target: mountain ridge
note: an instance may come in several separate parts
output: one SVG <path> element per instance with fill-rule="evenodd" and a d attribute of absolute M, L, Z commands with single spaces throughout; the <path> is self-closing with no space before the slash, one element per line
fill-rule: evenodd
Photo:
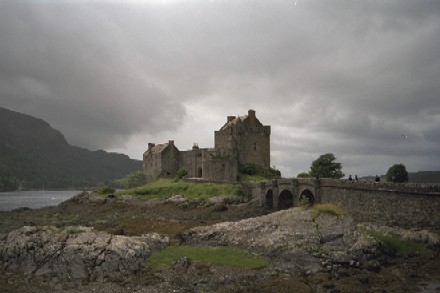
<path fill-rule="evenodd" d="M 127 155 L 107 152 L 102 150 L 91 151 L 81 147 L 70 145 L 62 133 L 52 127 L 42 119 L 0 107 L 0 191 L 14 190 L 20 187 L 27 189 L 38 189 L 45 188 L 49 189 L 74 187 L 81 188 L 93 186 L 122 178 L 132 172 L 142 170 L 142 161 L 130 159 Z"/>

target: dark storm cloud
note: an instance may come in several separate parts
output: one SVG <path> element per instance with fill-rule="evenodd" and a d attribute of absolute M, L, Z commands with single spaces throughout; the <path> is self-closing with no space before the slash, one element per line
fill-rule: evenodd
<path fill-rule="evenodd" d="M 349 172 L 366 173 L 376 171 L 383 174 L 390 165 L 403 160 L 410 170 L 440 169 L 440 162 L 436 159 L 439 147 L 440 107 L 439 97 L 440 89 L 440 1 L 329 1 L 299 0 L 295 1 L 170 1 L 144 2 L 93 1 L 67 2 L 37 1 L 28 3 L 0 2 L 0 91 L 2 105 L 47 119 L 65 133 L 69 140 L 82 145 L 103 148 L 117 145 L 136 134 L 144 134 L 142 140 L 177 136 L 190 140 L 199 124 L 212 131 L 221 126 L 226 115 L 244 114 L 250 108 L 254 108 L 262 123 L 272 125 L 272 162 L 290 176 L 310 167 L 310 162 L 322 153 L 334 152 Z M 402 141 L 402 134 L 409 138 Z"/>
<path fill-rule="evenodd" d="M 154 134 L 164 129 L 174 129 L 185 113 L 181 104 L 166 93 L 152 85 L 137 62 L 138 53 L 129 46 L 121 29 L 115 25 L 107 15 L 98 9 L 87 5 L 53 4 L 42 2 L 18 3 L 11 2 L 2 2 L 0 23 L 0 85 L 2 104 L 50 120 L 75 143 L 94 148 L 111 146 L 133 133 L 144 131 Z"/>

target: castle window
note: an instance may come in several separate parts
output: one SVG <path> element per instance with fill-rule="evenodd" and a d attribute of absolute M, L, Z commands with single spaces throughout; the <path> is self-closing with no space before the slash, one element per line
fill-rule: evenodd
<path fill-rule="evenodd" d="M 258 150 L 257 149 L 257 145 L 258 144 L 254 143 L 254 151 Z"/>

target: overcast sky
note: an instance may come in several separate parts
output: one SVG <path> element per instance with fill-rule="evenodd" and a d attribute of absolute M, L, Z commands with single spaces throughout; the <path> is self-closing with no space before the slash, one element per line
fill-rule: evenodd
<path fill-rule="evenodd" d="M 150 142 L 163 143 L 173 138 L 179 150 L 190 149 L 195 141 L 202 147 L 214 147 L 214 132 L 224 125 L 227 115 L 245 115 L 249 109 L 254 109 L 263 124 L 272 126 L 271 147 L 271 163 L 287 178 L 309 169 L 312 161 L 327 152 L 333 152 L 342 164 L 344 173 L 361 176 L 383 174 L 395 163 L 404 163 L 409 171 L 440 170 L 440 1 L 408 0 L 331 1 L 327 0 L 255 1 L 66 1 L 10 1 L 0 0 L 0 106 L 44 119 L 63 133 L 72 145 L 124 153 L 139 160 Z"/>

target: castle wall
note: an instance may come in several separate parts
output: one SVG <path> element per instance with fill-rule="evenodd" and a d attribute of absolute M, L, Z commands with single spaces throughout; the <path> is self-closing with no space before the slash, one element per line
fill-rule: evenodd
<path fill-rule="evenodd" d="M 236 158 L 230 154 L 222 154 L 214 150 L 206 153 L 204 163 L 205 176 L 209 179 L 216 182 L 236 182 L 237 178 L 237 173 L 238 167 Z"/>
<path fill-rule="evenodd" d="M 177 171 L 179 168 L 179 150 L 173 145 L 171 145 L 163 151 L 161 156 L 160 157 L 160 168 L 161 170 L 159 176 L 161 177 L 172 178 L 176 176 Z"/>
<path fill-rule="evenodd" d="M 253 110 L 249 110 L 247 117 L 243 119 L 239 117 L 235 118 L 231 116 L 228 117 L 228 123 L 218 131 L 215 131 L 215 147 L 220 150 L 227 149 L 236 149 L 238 156 L 238 163 L 242 165 L 249 163 L 253 163 L 267 167 L 270 167 L 270 138 L 271 130 L 270 126 L 265 126 L 257 119 Z"/>
<path fill-rule="evenodd" d="M 258 127 L 254 127 L 244 132 L 244 134 L 237 139 L 237 146 L 239 150 L 239 160 L 240 164 L 254 163 L 260 165 L 267 167 L 270 167 L 270 131 L 264 129 L 268 128 Z"/>
<path fill-rule="evenodd" d="M 149 182 L 155 179 L 160 175 L 161 171 L 161 155 L 159 154 L 154 154 L 149 151 L 148 151 L 144 153 L 143 160 L 144 173 L 146 177 L 147 182 Z"/>
<path fill-rule="evenodd" d="M 143 158 L 143 167 L 147 182 L 152 181 L 160 177 L 166 177 L 170 178 L 175 176 L 179 166 L 179 151 L 174 145 L 174 141 L 169 141 L 169 144 L 163 144 L 159 145 L 149 144 L 149 149 L 144 153 Z"/>
<path fill-rule="evenodd" d="M 188 172 L 188 178 L 203 178 L 211 181 L 220 182 L 235 182 L 237 175 L 237 166 L 236 159 L 229 155 L 220 153 L 214 149 L 204 149 L 194 148 L 189 151 L 180 152 L 179 161 L 180 168 L 185 168 Z"/>
<path fill-rule="evenodd" d="M 179 157 L 179 167 L 181 168 L 185 168 L 188 172 L 188 177 L 192 178 L 196 178 L 203 177 L 203 153 L 205 149 L 193 148 L 192 150 L 180 152 Z M 201 167 L 202 172 L 202 176 L 199 176 L 199 171 Z"/>

